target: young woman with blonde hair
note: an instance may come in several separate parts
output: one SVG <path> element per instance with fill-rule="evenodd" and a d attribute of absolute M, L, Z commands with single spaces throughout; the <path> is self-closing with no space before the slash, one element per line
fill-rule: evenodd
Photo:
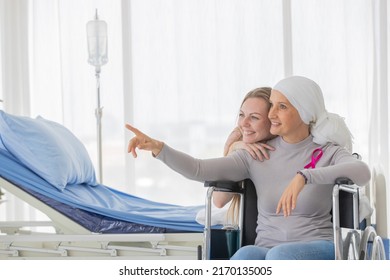
<path fill-rule="evenodd" d="M 268 153 L 274 149 L 265 142 L 277 136 L 270 134 L 270 129 L 271 123 L 268 117 L 270 106 L 269 100 L 271 92 L 271 87 L 260 87 L 252 90 L 246 94 L 240 106 L 237 123 L 237 127 L 233 130 L 225 142 L 224 151 L 224 156 L 226 156 L 237 150 L 245 150 L 249 152 L 253 158 L 261 161 L 269 158 Z M 214 205 L 218 208 L 223 208 L 230 200 L 231 202 L 227 214 L 226 221 L 230 224 L 236 224 L 238 220 L 238 212 L 240 201 L 240 195 L 234 195 L 224 192 L 214 192 L 213 197 Z"/>

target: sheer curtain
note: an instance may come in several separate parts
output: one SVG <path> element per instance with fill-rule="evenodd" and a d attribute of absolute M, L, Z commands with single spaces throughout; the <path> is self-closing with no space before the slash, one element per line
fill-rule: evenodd
<path fill-rule="evenodd" d="M 103 111 L 103 126 L 105 173 L 109 184 L 124 189 L 125 174 L 123 117 L 122 56 L 121 1 L 76 1 L 44 0 L 35 1 L 17 0 L 0 0 L 2 21 L 1 28 L 2 79 L 3 83 L 1 88 L 4 99 L 4 108 L 7 112 L 35 117 L 39 115 L 63 124 L 68 127 L 86 146 L 95 165 L 97 160 L 95 108 L 96 104 L 96 84 L 94 67 L 87 63 L 87 50 L 86 23 L 94 18 L 96 8 L 102 19 L 109 23 L 109 63 L 102 67 L 101 84 Z M 1 204 L 5 211 L 0 211 L 1 218 L 12 220 L 35 217 L 46 218 L 7 193 L 7 203 Z"/>
<path fill-rule="evenodd" d="M 34 116 L 38 114 L 62 123 L 69 128 L 84 142 L 92 158 L 96 164 L 96 122 L 94 112 L 96 105 L 94 68 L 87 63 L 86 33 L 85 23 L 92 18 L 97 7 L 101 19 L 108 23 L 109 63 L 102 68 L 101 87 L 103 114 L 103 154 L 104 184 L 153 200 L 186 205 L 203 203 L 205 192 L 201 183 L 190 181 L 176 174 L 146 153 L 141 152 L 136 160 L 126 154 L 127 141 L 132 135 L 124 130 L 124 123 L 129 122 L 153 137 L 160 138 L 170 145 L 200 158 L 220 156 L 225 138 L 235 124 L 238 107 L 245 93 L 257 86 L 272 85 L 287 74 L 304 75 L 317 81 L 323 89 L 328 110 L 344 116 L 355 138 L 354 150 L 360 153 L 371 168 L 389 178 L 387 71 L 388 59 L 388 9 L 386 0 L 320 0 L 316 1 L 304 0 L 246 0 L 176 0 L 88 1 L 64 0 L 16 1 L 0 0 L 2 21 L 7 20 L 7 29 L 2 23 L 2 93 L 5 100 L 4 108 L 10 107 L 11 92 L 16 91 L 24 97 L 21 103 L 12 102 L 12 112 Z M 20 60 L 27 72 L 7 72 L 11 67 L 7 59 L 12 62 Z M 9 84 L 24 86 L 23 90 L 9 89 Z M 19 16 L 5 18 L 8 10 Z M 24 47 L 11 48 L 19 43 Z"/>
<path fill-rule="evenodd" d="M 0 56 L 1 68 L 0 72 L 1 76 L 0 80 L 1 84 L 0 93 L 0 97 L 3 101 L 0 108 L 12 113 L 20 115 L 30 115 L 30 103 L 29 92 L 30 90 L 28 64 L 28 8 L 26 1 L 21 0 L 11 1 L 6 1 L 2 0 L 0 3 L 0 41 L 1 47 Z M 1 198 L 7 201 L 0 204 L 0 220 L 9 220 L 34 218 L 36 211 L 30 211 L 29 207 L 19 200 L 12 196 L 8 195 Z"/>
<path fill-rule="evenodd" d="M 165 140 L 167 144 L 200 158 L 222 156 L 224 140 L 234 126 L 241 99 L 250 90 L 258 86 L 271 85 L 283 74 L 283 38 L 281 17 L 282 13 L 280 1 L 187 1 L 141 1 L 132 1 L 128 11 L 131 21 L 131 52 L 133 105 L 129 104 L 128 108 L 132 108 L 132 122 L 138 127 L 156 138 Z M 141 153 L 139 158 L 135 161 L 135 182 L 129 186 L 134 186 L 137 194 L 158 200 L 185 204 L 204 203 L 205 192 L 202 183 L 190 181 L 173 172 L 147 154 Z"/>

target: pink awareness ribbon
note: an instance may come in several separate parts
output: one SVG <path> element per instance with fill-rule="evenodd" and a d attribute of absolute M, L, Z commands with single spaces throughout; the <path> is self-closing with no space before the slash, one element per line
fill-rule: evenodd
<path fill-rule="evenodd" d="M 318 148 L 313 151 L 311 159 L 311 162 L 304 167 L 306 169 L 313 168 L 313 170 L 316 166 L 316 163 L 319 161 L 323 154 L 323 150 L 320 148 Z"/>

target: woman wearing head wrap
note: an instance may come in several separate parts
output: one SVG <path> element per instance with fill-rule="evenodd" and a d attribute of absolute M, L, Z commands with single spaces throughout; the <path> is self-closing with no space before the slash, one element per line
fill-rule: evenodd
<path fill-rule="evenodd" d="M 334 259 L 333 230 L 330 213 L 332 206 L 331 196 L 334 183 L 337 178 L 348 177 L 357 185 L 363 186 L 370 181 L 370 171 L 368 165 L 351 155 L 351 135 L 342 118 L 326 111 L 321 90 L 315 82 L 307 78 L 294 76 L 282 80 L 273 87 L 270 99 L 271 107 L 268 116 L 271 122 L 270 133 L 280 136 L 266 142 L 276 150 L 270 152 L 270 160 L 262 161 L 255 160 L 246 150 L 239 150 L 226 157 L 213 159 L 200 160 L 173 149 L 163 142 L 151 138 L 130 125 L 126 127 L 136 135 L 129 141 L 128 150 L 136 157 L 136 148 L 152 151 L 153 155 L 176 171 L 190 179 L 199 181 L 214 180 L 225 180 L 238 181 L 250 178 L 254 183 L 258 197 L 258 216 L 255 245 L 240 248 L 231 259 Z"/>

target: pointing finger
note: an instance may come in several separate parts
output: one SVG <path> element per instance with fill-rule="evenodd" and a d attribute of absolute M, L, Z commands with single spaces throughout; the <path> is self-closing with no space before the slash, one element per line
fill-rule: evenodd
<path fill-rule="evenodd" d="M 142 133 L 142 132 L 138 130 L 138 129 L 134 127 L 129 124 L 126 124 L 125 127 L 136 135 L 141 135 Z"/>

